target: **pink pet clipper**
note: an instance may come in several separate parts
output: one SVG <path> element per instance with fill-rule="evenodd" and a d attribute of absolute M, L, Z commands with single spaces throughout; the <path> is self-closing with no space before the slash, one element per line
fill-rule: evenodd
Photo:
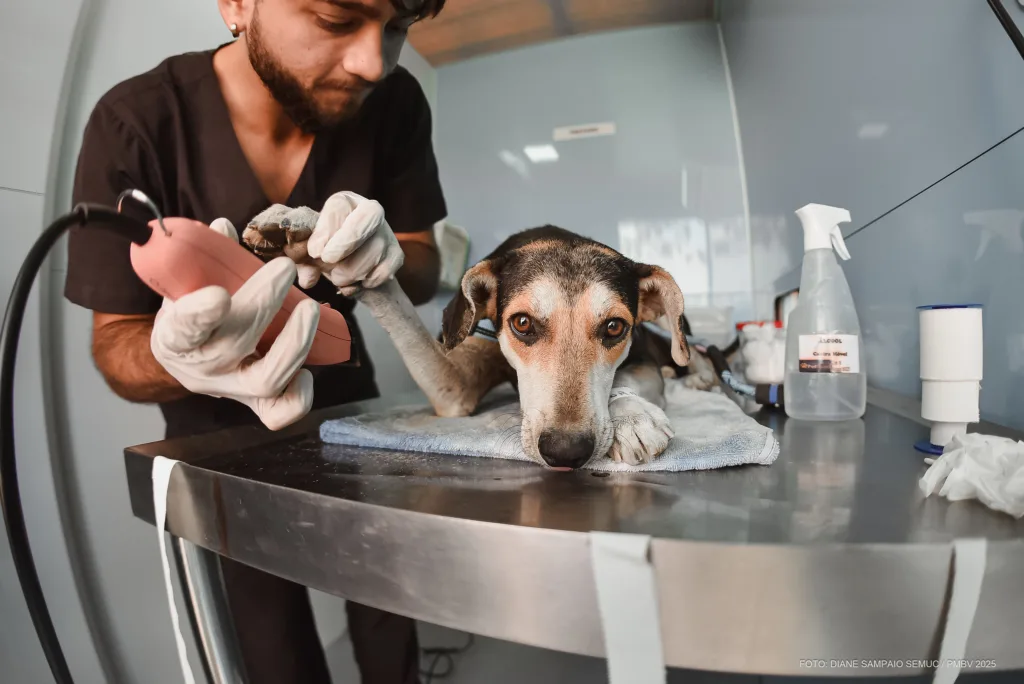
<path fill-rule="evenodd" d="M 264 264 L 262 260 L 231 239 L 212 230 L 202 222 L 181 218 L 167 218 L 162 220 L 165 231 L 157 221 L 151 221 L 152 235 L 146 244 L 131 244 L 131 263 L 138 276 L 158 294 L 173 300 L 207 286 L 216 285 L 224 288 L 232 295 Z M 317 331 L 307 359 L 307 365 L 324 366 L 347 362 L 351 356 L 351 334 L 344 315 L 322 303 Z M 281 331 L 295 307 L 308 296 L 293 284 L 279 312 L 266 330 L 256 350 L 264 354 Z"/>

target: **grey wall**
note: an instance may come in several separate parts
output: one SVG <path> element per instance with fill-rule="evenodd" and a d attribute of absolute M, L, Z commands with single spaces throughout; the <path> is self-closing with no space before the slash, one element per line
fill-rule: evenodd
<path fill-rule="evenodd" d="M 920 396 L 916 305 L 946 302 L 979 302 L 985 305 L 985 376 L 981 400 L 982 418 L 1024 428 L 1024 313 L 1019 298 L 1024 289 L 1024 211 L 1019 186 L 1024 175 L 1024 140 L 1019 136 L 984 152 L 1024 126 L 1024 64 L 985 3 L 956 0 L 770 0 L 722 0 L 722 28 L 732 75 L 745 157 L 755 258 L 755 289 L 779 292 L 798 284 L 803 239 L 793 211 L 809 201 L 850 208 L 854 220 L 843 227 L 853 259 L 844 264 L 864 329 L 869 383 L 904 394 Z M 1006 5 L 1019 22 L 1023 10 L 1010 1 Z M 915 195 L 954 171 L 950 177 L 913 199 Z"/>
<path fill-rule="evenodd" d="M 736 316 L 752 315 L 750 261 L 739 161 L 727 80 L 716 27 L 712 22 L 621 31 L 574 38 L 457 63 L 437 70 L 442 113 L 436 131 L 438 155 L 452 223 L 465 227 L 472 238 L 471 262 L 480 259 L 508 235 L 526 228 L 550 223 L 596 238 L 633 256 L 668 267 L 683 288 L 689 305 L 735 306 Z M 618 129 L 614 136 L 554 142 L 555 127 L 613 121 Z M 524 152 L 525 146 L 554 145 L 560 158 L 552 163 L 532 163 Z"/>

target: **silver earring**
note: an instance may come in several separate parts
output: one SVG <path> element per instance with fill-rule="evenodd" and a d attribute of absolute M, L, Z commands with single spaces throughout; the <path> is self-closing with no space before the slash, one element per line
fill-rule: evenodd
<path fill-rule="evenodd" d="M 239 36 L 239 32 L 238 27 L 236 23 L 231 23 L 228 29 L 232 32 L 231 33 L 234 38 L 238 38 Z"/>

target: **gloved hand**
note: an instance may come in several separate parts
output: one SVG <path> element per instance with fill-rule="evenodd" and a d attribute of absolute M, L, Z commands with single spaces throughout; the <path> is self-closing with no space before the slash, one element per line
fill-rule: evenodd
<path fill-rule="evenodd" d="M 311 373 L 302 367 L 314 339 L 320 314 L 318 303 L 308 298 L 294 309 L 282 331 L 262 359 L 255 356 L 257 344 L 271 321 L 280 309 L 296 274 L 296 265 L 288 257 L 280 257 L 265 264 L 232 296 L 223 288 L 214 286 L 203 288 L 173 301 L 165 299 L 156 319 L 151 337 L 151 350 L 158 362 L 189 391 L 219 398 L 229 398 L 249 406 L 269 429 L 278 430 L 302 418 L 310 409 L 313 397 L 313 379 Z M 237 234 L 228 219 L 216 219 L 211 228 L 237 241 Z"/>
<path fill-rule="evenodd" d="M 311 288 L 323 274 L 347 297 L 362 288 L 374 289 L 395 275 L 404 262 L 404 252 L 386 220 L 381 206 L 377 201 L 346 191 L 331 195 L 319 213 L 304 207 L 291 209 L 282 205 L 274 205 L 255 217 L 246 228 L 242 238 L 258 253 L 266 257 L 284 254 L 296 261 L 300 288 Z"/>

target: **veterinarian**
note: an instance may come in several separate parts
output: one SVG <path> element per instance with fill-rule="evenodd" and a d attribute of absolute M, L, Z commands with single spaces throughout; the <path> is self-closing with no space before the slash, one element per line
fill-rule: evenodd
<path fill-rule="evenodd" d="M 250 219 L 274 204 L 319 209 L 336 193 L 349 193 L 323 210 L 321 223 L 348 248 L 332 262 L 325 249 L 323 275 L 308 291 L 311 297 L 345 313 L 353 333 L 353 354 L 361 363 L 321 369 L 314 379 L 306 370 L 293 377 L 252 382 L 231 334 L 218 327 L 217 345 L 207 341 L 228 308 L 248 316 L 234 303 L 202 291 L 161 310 L 163 302 L 132 272 L 128 242 L 105 230 L 77 231 L 70 236 L 65 298 L 93 311 L 92 358 L 112 389 L 128 401 L 160 404 L 170 439 L 245 424 L 286 425 L 310 409 L 378 396 L 373 369 L 351 313 L 354 303 L 337 294 L 338 286 L 394 276 L 414 303 L 428 302 L 437 289 L 440 262 L 430 228 L 447 215 L 431 141 L 431 112 L 417 80 L 396 64 L 410 24 L 436 16 L 445 0 L 217 0 L 222 18 L 236 40 L 213 50 L 171 57 L 151 70 L 114 86 L 95 106 L 84 133 L 73 190 L 73 202 L 114 203 L 120 191 L 134 187 L 148 194 L 166 215 L 197 219 L 230 236 L 242 231 Z M 250 684 L 328 684 L 330 679 L 306 588 L 223 558 L 224 580 Z M 348 602 L 348 626 L 364 684 L 418 683 L 418 646 L 414 621 Z M 263 286 L 248 308 L 279 306 L 285 290 L 295 281 L 295 265 L 281 258 L 255 274 Z M 301 367 L 308 345 L 296 342 L 281 366 Z M 298 339 L 308 338 L 317 322 L 309 315 L 297 322 Z M 276 394 L 249 388 L 271 384 Z"/>

